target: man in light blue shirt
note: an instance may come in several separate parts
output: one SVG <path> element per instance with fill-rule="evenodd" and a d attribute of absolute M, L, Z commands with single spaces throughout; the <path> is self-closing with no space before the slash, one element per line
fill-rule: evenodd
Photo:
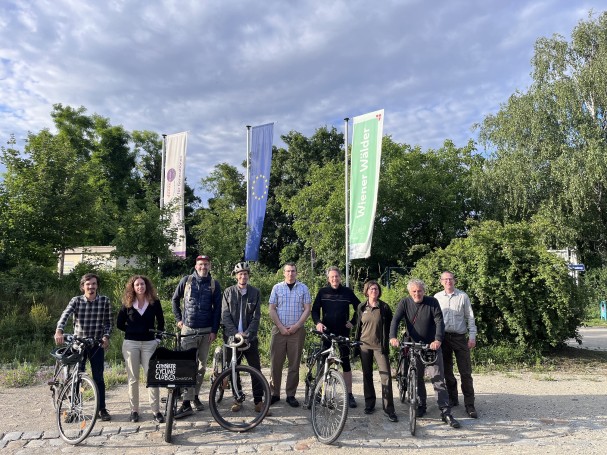
<path fill-rule="evenodd" d="M 470 351 L 476 344 L 476 328 L 474 316 L 469 297 L 465 292 L 455 288 L 455 278 L 452 272 L 446 271 L 441 274 L 440 282 L 445 289 L 434 296 L 439 302 L 443 315 L 445 326 L 445 337 L 442 345 L 445 380 L 449 395 L 450 407 L 458 406 L 457 380 L 453 372 L 453 355 L 455 355 L 461 380 L 461 385 L 466 413 L 473 418 L 479 417 L 475 408 L 475 400 L 473 384 Z"/>
<path fill-rule="evenodd" d="M 300 405 L 295 396 L 299 381 L 299 369 L 305 338 L 304 324 L 310 313 L 311 305 L 311 297 L 307 286 L 297 280 L 297 271 L 295 263 L 286 263 L 283 269 L 285 280 L 275 285 L 272 290 L 269 301 L 269 314 L 274 324 L 270 345 L 270 356 L 271 362 L 270 371 L 271 405 L 280 400 L 280 393 L 282 377 L 282 371 L 286 358 L 289 362 L 285 391 L 287 403 L 294 408 Z"/>

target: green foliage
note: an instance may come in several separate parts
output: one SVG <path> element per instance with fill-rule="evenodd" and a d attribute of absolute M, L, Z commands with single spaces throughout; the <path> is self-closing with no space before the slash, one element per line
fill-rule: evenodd
<path fill-rule="evenodd" d="M 527 222 L 503 225 L 492 220 L 473 226 L 467 238 L 453 240 L 449 246 L 428 255 L 419 261 L 411 272 L 411 276 L 423 279 L 427 284 L 427 294 L 431 295 L 440 290 L 438 279 L 442 271 L 449 270 L 455 273 L 457 286 L 469 294 L 475 314 L 479 341 L 487 345 L 503 342 L 508 342 L 539 349 L 545 349 L 559 345 L 569 338 L 577 336 L 577 329 L 583 317 L 584 295 L 571 278 L 563 261 L 547 251 L 534 237 L 532 228 Z M 397 284 L 404 294 L 407 279 L 403 278 Z"/>
<path fill-rule="evenodd" d="M 0 386 L 7 387 L 13 388 L 30 386 L 36 383 L 37 374 L 39 370 L 39 366 L 28 362 L 23 362 L 23 363 L 16 365 L 12 368 L 3 368 L 3 370 L 0 374 Z"/>

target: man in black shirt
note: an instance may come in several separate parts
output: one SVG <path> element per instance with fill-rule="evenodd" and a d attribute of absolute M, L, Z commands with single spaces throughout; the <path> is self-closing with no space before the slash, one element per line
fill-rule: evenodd
<path fill-rule="evenodd" d="M 432 365 L 424 366 L 418 358 L 417 370 L 418 374 L 418 395 L 420 402 L 417 412 L 417 417 L 422 417 L 426 412 L 426 391 L 424 383 L 424 375 L 425 369 L 429 373 L 441 413 L 442 420 L 454 428 L 460 428 L 459 422 L 452 417 L 446 385 L 445 385 L 442 353 L 440 347 L 444 338 L 444 324 L 442 312 L 438 301 L 433 297 L 425 296 L 425 283 L 417 278 L 409 281 L 407 287 L 410 297 L 403 298 L 398 304 L 390 328 L 390 344 L 394 347 L 399 347 L 399 342 L 397 335 L 398 327 L 401 320 L 405 319 L 407 335 L 415 342 L 429 344 L 431 349 L 437 351 L 436 361 Z"/>
<path fill-rule="evenodd" d="M 323 332 L 325 331 L 337 335 L 349 337 L 351 328 L 356 325 L 356 311 L 360 301 L 351 289 L 341 285 L 341 274 L 338 267 L 332 266 L 327 269 L 327 277 L 329 285 L 320 289 L 314 301 L 311 314 L 317 330 Z M 354 409 L 357 405 L 355 399 L 352 393 L 352 377 L 349 348 L 341 345 L 340 350 L 343 371 L 343 375 L 347 388 L 349 396 L 349 406 Z M 353 309 L 352 317 L 350 317 L 350 305 Z"/>

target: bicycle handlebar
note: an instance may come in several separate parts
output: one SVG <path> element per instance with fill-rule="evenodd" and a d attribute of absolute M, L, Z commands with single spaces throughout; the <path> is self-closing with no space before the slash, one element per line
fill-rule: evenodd
<path fill-rule="evenodd" d="M 347 337 L 336 335 L 331 333 L 321 332 L 315 329 L 311 329 L 310 332 L 319 336 L 324 339 L 328 341 L 334 341 L 339 344 L 348 344 L 351 346 L 359 346 L 363 344 L 359 341 L 352 341 Z"/>
<path fill-rule="evenodd" d="M 399 344 L 401 348 L 410 347 L 417 350 L 421 350 L 425 351 L 431 349 L 429 344 L 422 343 L 411 341 L 403 341 Z"/>
<path fill-rule="evenodd" d="M 238 333 L 233 336 L 229 337 L 227 342 L 225 344 L 227 347 L 232 348 L 237 348 L 241 346 L 246 343 L 246 338 L 239 333 Z"/>

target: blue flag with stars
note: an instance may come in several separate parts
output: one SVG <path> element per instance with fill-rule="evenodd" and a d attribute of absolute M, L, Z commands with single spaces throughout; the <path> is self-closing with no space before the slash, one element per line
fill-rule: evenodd
<path fill-rule="evenodd" d="M 247 234 L 245 250 L 245 261 L 258 261 L 259 249 L 265 215 L 269 187 L 270 169 L 272 156 L 273 134 L 273 123 L 252 127 L 251 153 L 248 188 L 247 213 Z"/>

